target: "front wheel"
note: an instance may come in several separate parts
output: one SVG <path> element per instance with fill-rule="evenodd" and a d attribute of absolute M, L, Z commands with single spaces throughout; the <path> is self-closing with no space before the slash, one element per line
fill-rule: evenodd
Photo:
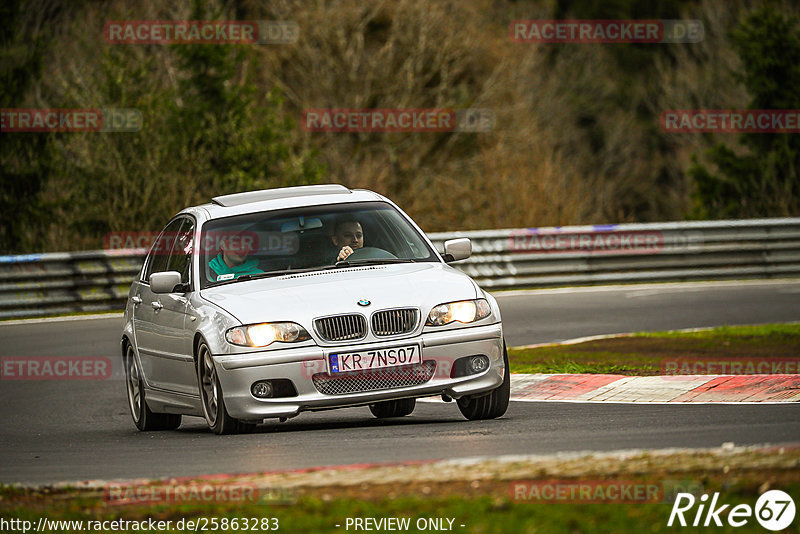
<path fill-rule="evenodd" d="M 403 399 L 374 403 L 369 405 L 369 409 L 375 417 L 380 418 L 400 417 L 408 415 L 412 413 L 415 407 L 416 399 L 413 398 L 409 399 Z"/>
<path fill-rule="evenodd" d="M 182 418 L 181 414 L 153 413 L 146 404 L 145 389 L 141 371 L 132 345 L 128 343 L 125 351 L 124 366 L 126 378 L 127 394 L 131 414 L 135 425 L 141 431 L 168 430 L 176 429 L 180 426 Z"/>
<path fill-rule="evenodd" d="M 503 352 L 504 367 L 505 365 L 503 383 L 497 388 L 487 395 L 475 398 L 469 397 L 463 397 L 458 400 L 458 405 L 461 412 L 468 420 L 481 420 L 492 419 L 500 417 L 506 412 L 509 403 L 510 393 L 510 373 L 508 357 L 506 348 L 504 343 Z"/>
<path fill-rule="evenodd" d="M 200 396 L 206 421 L 210 429 L 217 435 L 253 432 L 255 424 L 243 422 L 230 416 L 226 410 L 223 392 L 210 351 L 205 343 L 201 343 L 198 347 L 198 356 L 197 371 Z"/>

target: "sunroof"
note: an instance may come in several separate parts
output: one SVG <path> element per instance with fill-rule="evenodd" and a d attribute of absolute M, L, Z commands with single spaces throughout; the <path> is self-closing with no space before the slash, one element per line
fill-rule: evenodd
<path fill-rule="evenodd" d="M 228 195 L 213 197 L 211 202 L 224 207 L 230 207 L 268 200 L 272 200 L 295 197 L 324 195 L 335 194 L 350 194 L 351 190 L 341 185 L 335 184 L 301 186 L 237 193 Z"/>

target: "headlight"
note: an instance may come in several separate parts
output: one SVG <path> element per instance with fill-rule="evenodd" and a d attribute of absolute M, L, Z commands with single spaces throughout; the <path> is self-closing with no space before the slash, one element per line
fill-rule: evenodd
<path fill-rule="evenodd" d="M 491 313 L 491 308 L 486 299 L 474 299 L 476 300 L 461 301 L 441 304 L 433 308 L 430 313 L 427 320 L 426 325 L 431 326 L 442 326 L 457 321 L 463 323 L 470 323 L 488 317 Z"/>
<path fill-rule="evenodd" d="M 227 341 L 235 345 L 257 347 L 265 347 L 276 341 L 281 342 L 298 342 L 310 339 L 308 332 L 301 326 L 295 323 L 289 322 L 281 322 L 279 323 L 264 323 L 235 327 L 228 330 L 225 335 Z"/>

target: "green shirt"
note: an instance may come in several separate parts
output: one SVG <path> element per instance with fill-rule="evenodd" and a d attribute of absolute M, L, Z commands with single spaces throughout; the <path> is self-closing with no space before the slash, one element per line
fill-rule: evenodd
<path fill-rule="evenodd" d="M 223 280 L 228 279 L 234 279 L 246 274 L 259 274 L 265 272 L 258 268 L 258 260 L 255 258 L 247 258 L 243 263 L 233 267 L 229 267 L 225 262 L 221 252 L 209 263 L 210 268 L 217 274 L 217 279 L 212 281 L 219 281 L 221 276 L 233 274 L 235 276 L 222 278 Z"/>

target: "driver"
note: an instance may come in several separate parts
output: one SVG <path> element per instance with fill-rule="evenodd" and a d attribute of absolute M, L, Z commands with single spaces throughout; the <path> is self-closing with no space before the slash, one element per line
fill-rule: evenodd
<path fill-rule="evenodd" d="M 335 261 L 343 261 L 352 254 L 356 250 L 364 246 L 364 235 L 360 221 L 353 218 L 344 218 L 338 220 L 334 228 L 334 232 L 331 237 L 331 241 L 338 251 Z"/>
<path fill-rule="evenodd" d="M 246 274 L 259 274 L 265 272 L 258 268 L 258 259 L 254 257 L 247 258 L 250 251 L 250 246 L 246 244 L 243 239 L 237 239 L 236 236 L 226 236 L 232 239 L 223 238 L 220 244 L 220 248 L 221 252 L 210 261 L 209 266 L 216 278 L 211 281 L 217 281 L 230 279 L 234 279 Z"/>

